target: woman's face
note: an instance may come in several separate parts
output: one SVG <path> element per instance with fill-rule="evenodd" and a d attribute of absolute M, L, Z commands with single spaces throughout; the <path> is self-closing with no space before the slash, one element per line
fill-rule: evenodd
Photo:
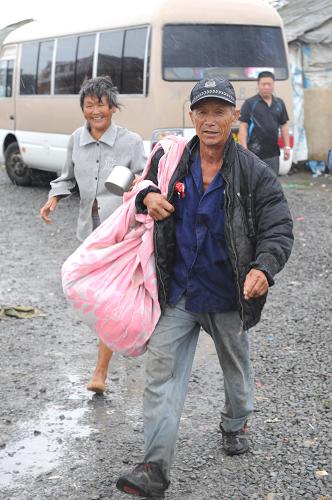
<path fill-rule="evenodd" d="M 105 96 L 103 96 L 100 101 L 97 96 L 85 96 L 83 104 L 83 114 L 89 125 L 92 135 L 96 134 L 100 137 L 107 129 L 111 124 L 112 120 L 112 116 L 116 111 L 116 107 L 109 108 L 108 98 Z"/>

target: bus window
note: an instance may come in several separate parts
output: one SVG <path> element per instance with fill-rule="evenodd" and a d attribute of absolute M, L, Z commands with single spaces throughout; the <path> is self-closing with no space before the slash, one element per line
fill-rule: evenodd
<path fill-rule="evenodd" d="M 222 75 L 234 81 L 256 79 L 258 71 L 268 68 L 273 70 L 277 80 L 287 79 L 288 75 L 287 62 L 281 29 L 277 27 L 238 25 L 188 25 L 178 24 L 176 25 L 165 25 L 163 32 L 163 79 L 171 81 L 195 81 L 205 78 Z"/>
<path fill-rule="evenodd" d="M 0 60 L 0 98 L 3 97 L 12 97 L 13 72 L 14 60 Z"/>
<path fill-rule="evenodd" d="M 24 95 L 35 94 L 37 93 L 36 80 L 37 82 L 37 66 L 39 46 L 39 42 L 27 42 L 22 45 L 21 62 L 20 92 L 20 94 Z"/>
<path fill-rule="evenodd" d="M 50 94 L 51 88 L 51 84 L 52 62 L 53 56 L 54 40 L 50 41 L 40 42 L 39 57 L 38 61 L 37 82 L 37 94 Z"/>
<path fill-rule="evenodd" d="M 114 84 L 121 93 L 120 83 L 121 85 L 122 55 L 124 34 L 124 30 L 115 30 L 113 31 L 100 33 L 98 58 L 97 73 L 98 76 L 110 76 Z"/>
<path fill-rule="evenodd" d="M 124 50 L 122 80 L 121 89 L 121 93 L 126 94 L 143 94 L 144 64 L 147 32 L 147 28 L 138 28 L 136 29 L 126 30 Z"/>
<path fill-rule="evenodd" d="M 93 59 L 95 44 L 95 35 L 87 35 L 85 36 L 80 36 L 78 40 L 78 45 L 76 65 L 75 84 L 75 93 L 78 93 L 84 80 L 92 78 L 93 63 Z"/>
<path fill-rule="evenodd" d="M 77 44 L 78 38 L 76 37 L 67 37 L 65 38 L 59 38 L 57 44 L 57 48 L 55 72 L 55 83 L 54 94 L 75 94 L 75 69 Z"/>

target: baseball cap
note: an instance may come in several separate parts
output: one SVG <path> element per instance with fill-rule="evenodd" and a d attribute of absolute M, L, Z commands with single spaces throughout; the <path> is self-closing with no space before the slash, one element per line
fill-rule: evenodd
<path fill-rule="evenodd" d="M 236 100 L 235 91 L 232 84 L 226 78 L 218 77 L 213 78 L 205 79 L 199 81 L 193 88 L 190 95 L 190 103 L 191 101 L 190 109 L 193 109 L 196 103 L 204 99 L 209 98 L 215 98 L 223 100 L 235 106 L 236 104 Z"/>

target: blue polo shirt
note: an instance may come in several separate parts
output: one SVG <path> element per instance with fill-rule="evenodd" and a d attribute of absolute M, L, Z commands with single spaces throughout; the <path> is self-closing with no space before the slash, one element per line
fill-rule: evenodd
<path fill-rule="evenodd" d="M 185 196 L 176 198 L 175 204 L 176 230 L 176 253 L 171 275 L 169 304 L 174 306 L 185 293 L 186 300 L 186 310 L 201 313 L 219 313 L 236 309 L 236 286 L 232 267 L 229 258 L 224 233 L 224 181 L 220 170 L 217 174 L 204 193 L 200 156 L 198 151 L 193 153 L 191 166 L 187 175 L 182 181 L 185 187 Z"/>

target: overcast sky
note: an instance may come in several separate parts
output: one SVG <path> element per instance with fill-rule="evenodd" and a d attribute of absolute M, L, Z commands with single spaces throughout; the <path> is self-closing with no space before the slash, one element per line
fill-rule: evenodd
<path fill-rule="evenodd" d="M 67 17 L 71 18 L 73 15 L 90 17 L 99 14 L 103 17 L 103 11 L 107 11 L 111 14 L 112 9 L 118 9 L 120 4 L 123 9 L 124 4 L 132 9 L 140 9 L 140 2 L 137 0 L 97 0 L 94 2 L 90 0 L 54 0 L 50 2 L 46 0 L 7 0 L 1 8 L 0 19 L 0 29 L 10 24 L 26 19 L 32 18 L 38 20 L 51 19 L 56 23 Z M 145 5 L 153 2 L 153 0 L 142 0 Z"/>

